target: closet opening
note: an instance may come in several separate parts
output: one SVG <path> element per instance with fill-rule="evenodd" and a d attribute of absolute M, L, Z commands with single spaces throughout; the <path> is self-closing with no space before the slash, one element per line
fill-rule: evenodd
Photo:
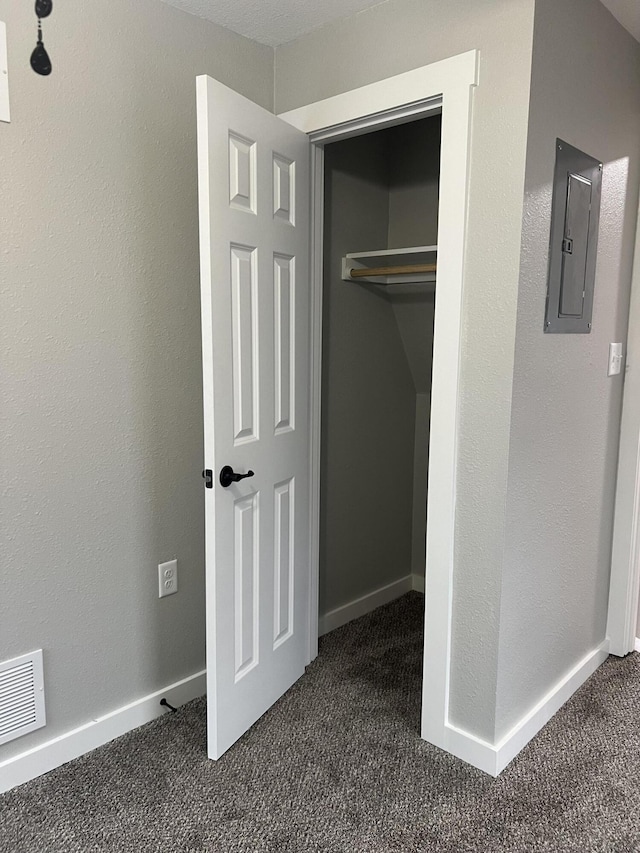
<path fill-rule="evenodd" d="M 426 519 L 432 363 L 436 283 L 441 121 L 441 113 L 324 145 L 324 201 L 319 554 L 319 654 L 340 646 L 342 664 L 377 672 L 380 678 L 405 679 L 397 688 L 410 693 L 417 716 L 411 722 L 419 729 L 423 650 Z"/>

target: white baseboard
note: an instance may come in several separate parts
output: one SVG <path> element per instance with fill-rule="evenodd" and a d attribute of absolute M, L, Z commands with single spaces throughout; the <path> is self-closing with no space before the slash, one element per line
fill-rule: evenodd
<path fill-rule="evenodd" d="M 416 574 L 410 574 L 396 581 L 375 590 L 347 604 L 333 610 L 324 615 L 319 617 L 319 636 L 326 634 L 374 610 L 379 607 L 392 601 L 413 590 L 424 593 L 425 587 L 425 580 L 423 576 Z"/>
<path fill-rule="evenodd" d="M 347 604 L 330 611 L 319 618 L 319 637 L 344 625 L 398 598 L 412 590 L 412 575 L 408 575 L 400 579 L 377 589 Z"/>
<path fill-rule="evenodd" d="M 206 672 L 202 671 L 157 691 L 42 744 L 0 763 L 0 793 L 22 784 L 64 764 L 168 712 L 158 704 L 164 696 L 171 705 L 178 706 L 206 693 Z"/>
<path fill-rule="evenodd" d="M 494 745 L 448 723 L 445 724 L 445 731 L 438 738 L 426 737 L 424 738 L 455 755 L 470 764 L 493 776 L 497 776 L 575 692 L 607 658 L 609 651 L 609 640 L 605 640 L 601 645 L 587 655 L 564 677 L 524 716 L 498 744 Z"/>
<path fill-rule="evenodd" d="M 640 652 L 640 638 L 636 638 L 635 645 L 635 651 L 636 651 Z"/>
<path fill-rule="evenodd" d="M 411 577 L 412 577 L 412 589 L 423 594 L 425 593 L 425 577 L 426 576 L 414 573 Z"/>

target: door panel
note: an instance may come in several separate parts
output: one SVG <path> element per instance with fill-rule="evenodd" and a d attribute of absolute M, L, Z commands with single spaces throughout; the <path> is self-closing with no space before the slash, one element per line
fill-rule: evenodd
<path fill-rule="evenodd" d="M 274 259 L 275 315 L 274 319 L 275 323 L 274 334 L 276 359 L 275 372 L 275 434 L 293 430 L 294 424 L 292 415 L 295 410 L 295 273 L 294 258 L 275 254 Z"/>
<path fill-rule="evenodd" d="M 212 489 L 206 489 L 207 676 L 209 756 L 217 759 L 302 675 L 307 658 L 308 636 L 309 548 L 308 346 L 309 334 L 309 144 L 306 136 L 213 79 L 201 76 L 197 82 L 205 465 L 214 472 Z M 224 465 L 253 476 L 223 488 L 217 476 Z"/>
<path fill-rule="evenodd" d="M 274 488 L 275 519 L 274 542 L 274 630 L 273 635 L 274 649 L 290 638 L 294 622 L 294 600 L 293 596 L 294 584 L 293 570 L 294 566 L 295 543 L 294 539 L 295 519 L 294 478 L 292 477 L 285 482 L 277 484 Z"/>
<path fill-rule="evenodd" d="M 234 445 L 257 440 L 258 436 L 259 379 L 257 358 L 259 353 L 258 328 L 257 257 L 257 247 L 231 245 L 231 276 L 232 310 L 231 318 L 232 336 L 232 363 L 234 422 Z"/>

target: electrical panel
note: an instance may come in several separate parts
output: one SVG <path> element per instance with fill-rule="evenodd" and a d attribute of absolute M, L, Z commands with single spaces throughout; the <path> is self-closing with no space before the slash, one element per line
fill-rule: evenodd
<path fill-rule="evenodd" d="M 559 139 L 556 143 L 556 158 L 553 193 L 547 301 L 544 331 L 548 333 L 587 333 L 591 332 L 601 190 L 602 163 Z"/>

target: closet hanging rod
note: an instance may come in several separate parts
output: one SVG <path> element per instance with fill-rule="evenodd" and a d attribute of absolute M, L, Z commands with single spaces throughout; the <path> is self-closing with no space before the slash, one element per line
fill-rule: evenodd
<path fill-rule="evenodd" d="M 413 265 L 408 265 L 394 266 L 351 269 L 350 274 L 352 278 L 383 276 L 404 275 L 428 273 L 435 273 L 437 270 L 437 264 L 417 264 Z"/>

